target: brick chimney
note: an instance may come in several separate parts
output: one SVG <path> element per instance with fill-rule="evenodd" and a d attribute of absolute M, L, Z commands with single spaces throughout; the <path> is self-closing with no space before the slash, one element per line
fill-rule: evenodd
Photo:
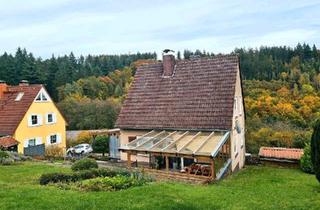
<path fill-rule="evenodd" d="M 21 80 L 19 84 L 19 86 L 28 86 L 29 84 L 30 83 L 26 80 Z"/>
<path fill-rule="evenodd" d="M 0 81 L 0 100 L 4 95 L 4 93 L 8 90 L 8 86 L 5 81 L 1 80 Z"/>
<path fill-rule="evenodd" d="M 166 48 L 163 52 L 163 75 L 164 77 L 168 77 L 173 76 L 175 67 L 175 58 L 174 51 L 167 49 Z"/>

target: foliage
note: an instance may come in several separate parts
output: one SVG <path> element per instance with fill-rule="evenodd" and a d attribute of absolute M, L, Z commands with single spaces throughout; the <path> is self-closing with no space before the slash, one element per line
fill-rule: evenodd
<path fill-rule="evenodd" d="M 0 150 L 0 160 L 4 159 L 9 157 L 9 155 L 6 151 Z"/>
<path fill-rule="evenodd" d="M 246 135 L 246 150 L 256 154 L 261 146 L 292 147 L 299 148 L 303 148 L 306 142 L 308 142 L 312 133 L 312 126 L 317 118 L 320 116 L 320 91 L 315 90 L 311 93 L 307 93 L 301 90 L 298 84 L 282 80 L 265 81 L 249 80 L 245 80 L 243 83 L 245 101 L 246 121 L 246 126 L 247 130 Z"/>
<path fill-rule="evenodd" d="M 193 185 L 170 182 L 157 182 L 132 189 L 115 192 L 82 192 L 71 190 L 62 190 L 57 187 L 39 187 L 39 183 L 35 181 L 44 173 L 62 172 L 66 173 L 71 172 L 69 168 L 37 162 L 31 162 L 27 161 L 22 164 L 10 166 L 11 167 L 0 166 L 0 183 L 1 209 L 21 209 L 28 210 L 37 209 L 41 210 L 54 209 L 103 209 L 107 208 L 112 209 L 151 209 L 257 209 L 317 209 L 320 203 L 319 185 L 312 175 L 304 173 L 300 170 L 294 169 L 268 167 L 258 166 L 248 166 L 243 170 L 226 178 L 217 184 L 208 185 L 204 186 L 200 185 Z M 26 193 L 21 196 L 22 191 Z"/>
<path fill-rule="evenodd" d="M 141 53 L 117 55 L 101 55 L 95 56 L 89 55 L 85 57 L 81 55 L 79 58 L 76 58 L 72 52 L 68 55 L 57 57 L 52 56 L 50 59 L 35 58 L 32 53 L 28 53 L 26 50 L 19 47 L 14 55 L 6 53 L 0 56 L 0 80 L 4 80 L 9 84 L 14 85 L 18 84 L 21 80 L 25 79 L 32 83 L 41 83 L 45 84 L 51 96 L 56 100 L 58 99 L 57 88 L 68 83 L 72 83 L 81 78 L 93 76 L 101 76 L 106 75 L 116 69 L 121 69 L 140 59 L 156 59 L 156 53 Z M 89 86 L 92 84 L 85 84 Z"/>
<path fill-rule="evenodd" d="M 310 143 L 307 143 L 304 148 L 304 153 L 300 160 L 300 166 L 302 170 L 303 171 L 307 173 L 314 173 L 313 167 L 311 159 L 311 148 Z"/>
<path fill-rule="evenodd" d="M 54 157 L 54 158 L 58 157 L 62 157 L 64 156 L 64 152 L 63 148 L 60 147 L 56 145 L 50 145 L 46 147 L 45 150 L 45 156 L 48 157 Z"/>
<path fill-rule="evenodd" d="M 45 173 L 47 174 L 42 174 L 39 180 L 40 185 L 47 185 L 49 183 L 65 182 L 74 181 L 77 179 L 75 175 L 74 177 L 73 174 L 61 173 Z"/>
<path fill-rule="evenodd" d="M 133 177 L 132 177 L 117 175 L 118 176 L 110 177 L 101 177 L 93 179 L 86 180 L 81 182 L 80 189 L 87 191 L 112 191 L 125 189 L 136 186 L 141 186 L 151 180 L 147 179 L 137 179 Z"/>
<path fill-rule="evenodd" d="M 93 140 L 93 136 L 88 132 L 86 131 L 82 131 L 77 137 L 77 144 L 84 144 L 82 143 L 92 144 Z"/>
<path fill-rule="evenodd" d="M 14 162 L 14 160 L 9 156 L 8 152 L 4 151 L 0 149 L 0 165 L 12 165 Z"/>
<path fill-rule="evenodd" d="M 46 185 L 50 183 L 67 182 L 74 182 L 82 180 L 95 178 L 98 177 L 112 177 L 120 175 L 121 176 L 131 176 L 130 172 L 129 172 L 125 170 L 114 170 L 106 168 L 100 169 L 92 168 L 94 169 L 84 170 L 78 171 L 70 173 L 62 173 L 64 172 L 56 173 L 48 173 L 42 174 L 39 180 L 40 184 L 42 185 Z"/>
<path fill-rule="evenodd" d="M 105 135 L 98 135 L 94 140 L 92 146 L 94 154 L 95 153 L 102 153 L 103 155 L 109 151 L 109 136 Z"/>
<path fill-rule="evenodd" d="M 314 129 L 311 140 L 311 157 L 313 168 L 317 179 L 320 183 L 320 118 L 315 124 Z"/>
<path fill-rule="evenodd" d="M 73 171 L 88 170 L 94 168 L 98 168 L 98 165 L 96 161 L 92 159 L 86 158 L 79 160 L 74 163 L 71 168 Z"/>
<path fill-rule="evenodd" d="M 110 98 L 106 100 L 101 100 L 95 99 L 93 100 L 86 97 L 82 97 L 77 95 L 73 95 L 66 98 L 58 104 L 60 109 L 66 118 L 68 122 L 68 128 L 78 130 L 94 129 L 107 128 L 111 128 L 113 127 L 120 109 L 120 100 Z"/>

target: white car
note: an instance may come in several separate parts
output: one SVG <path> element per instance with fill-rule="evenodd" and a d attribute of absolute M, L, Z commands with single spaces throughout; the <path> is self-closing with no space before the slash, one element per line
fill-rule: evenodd
<path fill-rule="evenodd" d="M 93 150 L 90 144 L 81 144 L 77 145 L 68 149 L 67 151 L 67 155 L 80 154 L 82 155 L 91 153 Z"/>

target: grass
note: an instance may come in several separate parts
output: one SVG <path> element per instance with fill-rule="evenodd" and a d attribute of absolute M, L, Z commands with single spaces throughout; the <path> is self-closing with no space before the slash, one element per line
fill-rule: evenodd
<path fill-rule="evenodd" d="M 0 209 L 47 209 L 148 209 L 320 209 L 320 183 L 317 182 L 314 176 L 303 173 L 296 169 L 275 168 L 258 166 L 252 167 L 248 167 L 240 172 L 231 176 L 219 183 L 207 186 L 196 186 L 184 184 L 172 183 L 153 183 L 149 185 L 116 192 L 81 192 L 69 190 L 61 190 L 53 186 L 39 186 L 38 179 L 41 174 L 47 172 L 69 171 L 71 169 L 38 163 L 28 162 L 20 165 L 8 166 L 0 166 Z"/>

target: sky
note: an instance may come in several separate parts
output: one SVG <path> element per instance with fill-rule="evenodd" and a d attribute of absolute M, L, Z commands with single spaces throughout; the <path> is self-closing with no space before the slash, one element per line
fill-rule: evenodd
<path fill-rule="evenodd" d="M 82 55 L 113 54 L 144 52 L 156 52 L 160 54 L 163 49 L 171 49 L 177 51 L 200 49 L 216 53 L 229 53 L 237 47 L 255 48 L 261 46 L 277 46 L 281 45 L 294 46 L 299 42 L 313 44 L 320 48 L 320 1 L 272 0 L 244 0 L 240 1 L 230 0 L 219 1 L 209 0 L 95 0 L 0 0 L 0 53 L 14 53 L 19 46 L 33 53 L 36 57 L 49 58 L 52 54 L 57 55 L 69 54 L 72 50 L 76 56 Z"/>

